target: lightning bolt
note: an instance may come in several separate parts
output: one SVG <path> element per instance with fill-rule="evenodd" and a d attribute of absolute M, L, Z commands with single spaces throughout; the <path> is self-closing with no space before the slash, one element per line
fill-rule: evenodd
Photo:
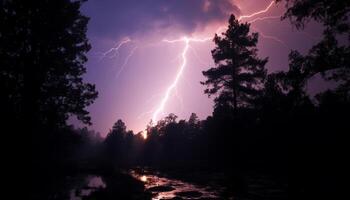
<path fill-rule="evenodd" d="M 239 22 L 240 21 L 243 19 L 251 18 L 261 14 L 267 13 L 271 8 L 274 5 L 275 1 L 271 1 L 269 5 L 264 9 L 256 12 L 249 15 L 243 15 L 238 18 Z M 279 37 L 267 35 L 262 32 L 263 31 L 256 29 L 258 28 L 251 28 L 254 29 L 258 32 L 259 32 L 262 37 L 268 39 L 273 40 L 281 44 L 285 47 L 288 48 L 288 47 L 285 42 L 278 38 Z M 250 21 L 247 22 L 249 23 L 253 23 L 258 21 L 262 21 L 272 19 L 277 19 L 281 17 L 282 16 L 268 16 L 264 17 L 258 17 Z"/>
<path fill-rule="evenodd" d="M 103 54 L 102 55 L 101 59 L 108 57 L 109 58 L 113 58 L 117 56 L 118 54 L 119 56 L 119 51 L 121 47 L 130 42 L 133 42 L 128 38 L 125 39 L 118 43 L 114 45 L 115 46 L 106 51 L 99 54 Z M 111 54 L 111 56 L 107 56 L 109 55 Z"/>
<path fill-rule="evenodd" d="M 252 29 L 257 31 L 262 37 L 267 39 L 274 40 L 274 41 L 279 43 L 281 44 L 288 49 L 289 48 L 286 43 L 282 40 L 275 36 L 267 35 L 260 30 L 256 28 L 252 28 Z"/>
<path fill-rule="evenodd" d="M 264 9 L 248 15 L 242 15 L 237 19 L 240 21 L 244 19 L 251 18 L 261 14 L 267 13 L 275 3 L 274 1 L 271 1 L 269 5 Z M 259 30 L 256 28 L 251 28 L 254 29 L 261 34 L 260 35 L 264 38 L 272 40 L 281 44 L 285 47 L 288 48 L 288 47 L 285 42 L 278 38 L 279 37 L 267 35 L 260 30 Z M 264 17 L 258 17 L 252 20 L 246 22 L 250 23 L 254 23 L 258 21 L 262 21 L 266 20 L 277 19 L 281 18 L 281 16 L 268 16 Z M 222 26 L 217 29 L 216 34 L 220 34 L 222 30 L 224 30 L 227 28 L 224 26 Z"/>
<path fill-rule="evenodd" d="M 184 42 L 185 44 L 181 54 L 182 60 L 182 62 L 176 76 L 174 81 L 172 83 L 167 89 L 164 96 L 156 110 L 154 112 L 152 118 L 152 123 L 156 123 L 158 116 L 161 112 L 163 112 L 165 105 L 169 98 L 171 93 L 177 85 L 179 80 L 181 76 L 182 75 L 187 63 L 187 58 L 186 56 L 188 51 L 190 47 L 190 42 L 206 42 L 211 40 L 211 38 L 206 38 L 202 39 L 194 38 L 183 37 L 183 38 L 175 40 L 170 40 L 164 39 L 163 42 L 171 43 Z"/>
<path fill-rule="evenodd" d="M 264 17 L 258 17 L 253 20 L 247 22 L 250 23 L 254 23 L 254 22 L 267 20 L 274 19 L 279 19 L 282 17 L 280 16 L 268 16 Z"/>
<path fill-rule="evenodd" d="M 133 48 L 125 59 L 124 63 L 123 64 L 120 68 L 116 75 L 116 78 L 118 78 L 121 73 L 124 69 L 125 67 L 128 63 L 130 59 L 131 58 L 138 47 L 137 46 Z"/>
<path fill-rule="evenodd" d="M 127 38 L 115 44 L 114 47 L 113 47 L 108 50 L 104 52 L 100 52 L 99 54 L 102 54 L 101 59 L 108 58 L 114 58 L 117 56 L 119 56 L 120 50 L 122 47 L 128 43 L 133 42 L 131 39 Z M 130 59 L 138 47 L 137 46 L 133 48 L 126 57 L 123 63 L 120 67 L 120 68 L 116 74 L 116 76 L 114 77 L 118 78 L 120 74 L 121 74 L 125 67 L 128 63 Z"/>
<path fill-rule="evenodd" d="M 269 5 L 264 9 L 260 11 L 258 11 L 249 15 L 241 15 L 238 19 L 240 22 L 242 19 L 249 18 L 254 17 L 254 16 L 268 12 L 275 2 L 273 1 L 271 1 Z"/>

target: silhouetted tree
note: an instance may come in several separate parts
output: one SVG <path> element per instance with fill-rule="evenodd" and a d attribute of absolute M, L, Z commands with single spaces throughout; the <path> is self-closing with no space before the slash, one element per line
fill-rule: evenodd
<path fill-rule="evenodd" d="M 308 96 L 306 93 L 305 89 L 309 76 L 310 78 L 310 73 L 307 67 L 305 67 L 306 62 L 305 61 L 305 57 L 301 55 L 298 51 L 292 51 L 289 55 L 289 70 L 286 72 L 278 72 L 274 74 L 268 75 L 270 76 L 267 84 L 271 84 L 272 78 L 277 82 L 274 83 L 276 88 L 276 92 L 281 92 L 277 90 L 282 90 L 282 92 L 286 94 L 292 106 L 296 107 L 304 103 L 309 100 Z M 266 85 L 265 91 L 273 88 L 269 87 L 273 85 Z"/>
<path fill-rule="evenodd" d="M 170 113 L 169 115 L 164 118 L 165 123 L 167 124 L 171 123 L 175 123 L 177 118 L 179 117 L 175 115 L 176 114 Z"/>
<path fill-rule="evenodd" d="M 15 116 L 14 119 L 25 119 L 29 126 L 34 126 L 38 123 L 53 126 L 63 126 L 70 115 L 74 115 L 85 124 L 91 124 L 86 107 L 90 105 L 97 96 L 94 85 L 84 82 L 82 76 L 86 71 L 84 64 L 87 60 L 86 54 L 90 48 L 86 34 L 88 18 L 81 14 L 80 8 L 84 0 L 71 1 L 67 0 L 50 1 L 46 0 L 28 1 L 12 0 L 8 1 L 1 1 L 0 14 L 1 21 L 0 26 L 0 85 L 1 95 L 2 115 Z"/>
<path fill-rule="evenodd" d="M 297 117 L 293 115 L 305 115 L 302 117 L 305 117 L 312 112 L 314 106 L 309 97 L 306 91 L 306 87 L 309 76 L 309 72 L 305 66 L 305 57 L 296 51 L 292 51 L 289 55 L 289 71 L 282 71 L 274 73 L 268 75 L 266 79 L 262 96 L 260 103 L 261 103 L 260 107 L 262 110 L 263 116 L 261 117 L 265 125 L 271 123 L 271 121 L 283 121 L 283 118 L 289 118 L 289 120 L 293 120 L 297 118 Z"/>
<path fill-rule="evenodd" d="M 273 73 L 268 75 L 264 84 L 264 89 L 262 95 L 258 104 L 258 105 L 262 106 L 260 108 L 264 114 L 264 120 L 266 120 L 266 115 L 268 112 L 268 114 L 272 113 L 275 115 L 284 111 L 286 109 L 282 108 L 285 106 L 287 96 L 285 93 L 283 80 L 281 76 L 281 73 Z"/>
<path fill-rule="evenodd" d="M 200 123 L 198 122 L 200 122 L 196 113 L 191 113 L 190 117 L 189 118 L 188 123 L 191 125 L 195 125 Z"/>
<path fill-rule="evenodd" d="M 201 122 L 198 118 L 197 114 L 195 113 L 191 113 L 191 114 L 188 121 L 186 130 L 189 138 L 195 138 L 198 134 L 201 124 L 199 123 Z"/>
<path fill-rule="evenodd" d="M 126 127 L 125 123 L 121 120 L 119 119 L 113 126 L 109 133 L 108 133 L 106 138 L 104 142 L 106 147 L 106 153 L 108 161 L 112 163 L 113 164 L 124 164 L 125 148 L 126 142 L 125 138 L 127 134 Z"/>
<path fill-rule="evenodd" d="M 283 19 L 289 18 L 293 25 L 298 29 L 303 29 L 306 25 L 306 23 L 312 20 L 316 21 L 322 24 L 324 28 L 323 39 L 311 48 L 311 49 L 305 57 L 303 67 L 310 72 L 309 77 L 320 72 L 326 80 L 334 80 L 340 83 L 339 87 L 350 92 L 350 22 L 349 17 L 350 3 L 349 1 L 337 0 L 328 1 L 302 0 L 286 0 L 286 6 L 287 10 L 283 17 Z"/>
<path fill-rule="evenodd" d="M 321 1 L 313 0 L 283 0 L 287 2 L 286 3 L 286 7 L 287 9 L 283 17 L 284 19 L 289 18 L 294 26 L 300 29 L 305 27 L 305 23 L 309 22 L 312 19 L 318 22 L 323 24 L 327 29 L 331 29 L 336 33 L 343 33 L 348 32 L 350 28 L 348 18 L 348 14 L 350 6 L 350 2 L 342 0 L 327 0 Z M 277 2 L 281 2 L 282 0 L 277 0 Z"/>
<path fill-rule="evenodd" d="M 306 70 L 310 70 L 310 75 L 320 73 L 325 80 L 333 80 L 339 83 L 339 88 L 343 88 L 345 90 L 350 91 L 350 34 L 348 42 L 340 43 L 339 41 L 331 32 L 325 31 L 323 40 L 314 46 L 312 48 L 308 53 L 305 58 L 305 63 Z"/>
<path fill-rule="evenodd" d="M 217 66 L 202 73 L 208 79 L 201 83 L 209 87 L 204 92 L 209 95 L 218 94 L 215 100 L 216 105 L 227 105 L 232 106 L 234 110 L 242 106 L 248 107 L 252 105 L 255 98 L 259 92 L 261 85 L 266 73 L 265 67 L 264 67 L 267 62 L 267 58 L 263 59 L 259 59 L 257 56 L 257 50 L 256 46 L 258 41 L 258 34 L 254 33 L 250 34 L 250 25 L 246 23 L 242 24 L 236 19 L 234 15 L 231 15 L 228 28 L 222 37 L 215 35 L 214 41 L 216 46 L 212 53 L 213 58 Z"/>

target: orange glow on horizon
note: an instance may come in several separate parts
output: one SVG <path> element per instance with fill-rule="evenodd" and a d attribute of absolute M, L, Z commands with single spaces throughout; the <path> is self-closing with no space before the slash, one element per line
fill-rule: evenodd
<path fill-rule="evenodd" d="M 147 131 L 145 130 L 146 131 L 142 131 L 141 136 L 142 134 L 143 139 L 146 140 L 148 136 L 147 135 Z"/>
<path fill-rule="evenodd" d="M 140 180 L 143 182 L 147 182 L 147 176 L 144 175 L 140 177 Z"/>

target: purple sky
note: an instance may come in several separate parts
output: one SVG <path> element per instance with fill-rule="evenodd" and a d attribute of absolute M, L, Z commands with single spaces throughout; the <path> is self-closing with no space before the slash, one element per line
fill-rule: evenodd
<path fill-rule="evenodd" d="M 229 15 L 233 13 L 238 16 L 251 14 L 264 9 L 270 4 L 271 0 L 125 0 L 89 0 L 82 8 L 83 13 L 91 18 L 88 27 L 88 34 L 92 47 L 88 57 L 86 80 L 95 84 L 100 96 L 90 108 L 93 124 L 92 129 L 99 131 L 104 137 L 117 119 L 121 119 L 126 123 L 127 127 L 135 132 L 144 130 L 163 98 L 168 87 L 172 84 L 183 61 L 181 55 L 186 42 L 169 43 L 163 42 L 163 38 L 171 40 L 184 37 L 201 38 L 213 37 L 217 29 L 222 26 L 226 26 Z M 248 21 L 256 20 L 251 27 L 253 32 L 260 32 L 259 53 L 260 57 L 270 57 L 267 66 L 269 72 L 288 69 L 288 54 L 292 48 L 304 52 L 320 39 L 322 28 L 312 23 L 305 31 L 298 31 L 292 28 L 287 20 L 272 19 L 258 20 L 259 17 L 280 16 L 284 11 L 284 4 L 272 6 L 268 12 L 243 20 Z M 175 89 L 171 93 L 164 107 L 164 113 L 158 117 L 163 117 L 169 113 L 175 113 L 181 119 L 187 119 L 193 111 L 203 120 L 212 113 L 212 101 L 202 91 L 206 88 L 199 83 L 204 79 L 201 72 L 213 66 L 213 63 L 210 52 L 213 47 L 213 43 L 209 41 L 204 43 L 192 42 L 186 55 L 187 63 Z M 103 57 L 102 53 L 118 46 L 120 42 L 127 39 L 132 40 L 124 45 L 117 51 L 112 51 Z"/>

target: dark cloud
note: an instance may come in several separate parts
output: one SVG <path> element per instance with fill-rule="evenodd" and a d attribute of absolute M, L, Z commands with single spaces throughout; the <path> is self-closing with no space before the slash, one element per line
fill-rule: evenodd
<path fill-rule="evenodd" d="M 238 9 L 232 2 L 232 0 L 90 0 L 83 6 L 83 12 L 91 18 L 89 26 L 89 34 L 97 37 L 114 38 L 144 34 L 152 32 L 162 33 L 162 31 L 176 30 L 187 33 L 192 33 L 195 29 L 202 28 L 207 24 L 212 22 L 226 20 L 230 13 L 239 13 Z"/>

